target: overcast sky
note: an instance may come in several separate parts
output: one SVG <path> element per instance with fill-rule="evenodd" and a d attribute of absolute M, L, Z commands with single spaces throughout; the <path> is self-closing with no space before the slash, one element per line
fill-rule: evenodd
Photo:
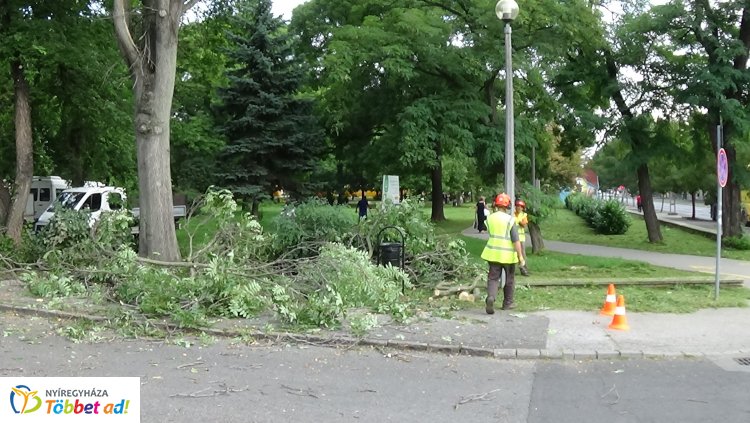
<path fill-rule="evenodd" d="M 274 16 L 283 15 L 284 20 L 290 20 L 291 18 L 293 9 L 297 6 L 307 1 L 308 0 L 272 0 L 272 12 Z"/>

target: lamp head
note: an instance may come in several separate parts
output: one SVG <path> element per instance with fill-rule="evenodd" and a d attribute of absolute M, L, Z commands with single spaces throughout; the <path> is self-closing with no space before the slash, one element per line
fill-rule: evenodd
<path fill-rule="evenodd" d="M 499 0 L 496 5 L 495 11 L 498 18 L 506 23 L 515 20 L 518 15 L 519 11 L 519 7 L 515 0 Z"/>

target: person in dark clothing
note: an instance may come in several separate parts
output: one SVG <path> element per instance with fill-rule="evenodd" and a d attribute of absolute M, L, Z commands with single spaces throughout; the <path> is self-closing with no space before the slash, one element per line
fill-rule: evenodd
<path fill-rule="evenodd" d="M 480 197 L 478 202 L 476 205 L 476 219 L 478 232 L 481 233 L 487 230 L 486 224 L 486 220 L 488 213 L 486 206 L 484 197 Z"/>
<path fill-rule="evenodd" d="M 357 204 L 357 208 L 360 221 L 361 220 L 366 219 L 368 211 L 369 205 L 365 195 L 363 191 L 361 198 Z"/>

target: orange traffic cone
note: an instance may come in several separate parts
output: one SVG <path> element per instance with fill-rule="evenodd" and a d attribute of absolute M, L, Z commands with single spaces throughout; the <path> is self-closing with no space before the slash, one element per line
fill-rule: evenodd
<path fill-rule="evenodd" d="M 605 302 L 600 312 L 601 315 L 613 316 L 615 314 L 616 304 L 616 293 L 614 284 L 609 284 L 606 297 Z"/>
<path fill-rule="evenodd" d="M 625 301 L 623 295 L 619 295 L 617 299 L 617 304 L 615 312 L 613 319 L 611 323 L 608 327 L 610 329 L 622 330 L 626 331 L 630 329 L 630 328 L 627 322 L 625 307 Z"/>

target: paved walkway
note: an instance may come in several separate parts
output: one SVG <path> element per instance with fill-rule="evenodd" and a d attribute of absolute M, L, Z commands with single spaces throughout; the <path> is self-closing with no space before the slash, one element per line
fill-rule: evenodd
<path fill-rule="evenodd" d="M 590 256 L 605 257 L 614 257 L 645 262 L 654 265 L 682 270 L 715 274 L 716 264 L 716 257 L 672 254 L 594 245 L 578 244 L 559 241 L 552 241 L 544 240 L 545 248 L 552 251 Z M 662 222 L 669 225 L 716 235 L 716 222 L 708 220 L 690 219 L 684 216 L 657 212 L 657 218 Z M 720 272 L 723 277 L 743 279 L 746 287 L 750 288 L 750 261 L 722 258 L 720 264 Z M 487 233 L 478 234 L 475 229 L 469 228 L 462 232 L 463 235 L 487 240 Z M 630 205 L 627 210 L 634 214 L 639 214 L 635 208 Z"/>

